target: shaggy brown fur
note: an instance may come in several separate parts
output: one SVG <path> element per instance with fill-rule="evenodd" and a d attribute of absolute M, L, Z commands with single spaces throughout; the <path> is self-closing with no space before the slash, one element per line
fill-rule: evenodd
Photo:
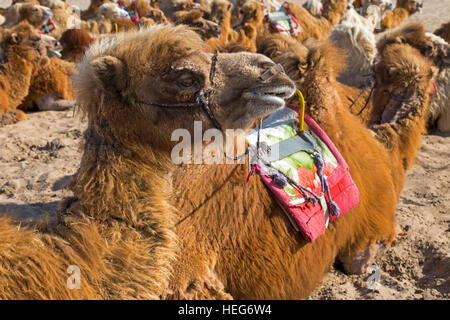
<path fill-rule="evenodd" d="M 377 48 L 380 53 L 388 46 L 392 44 L 407 44 L 415 48 L 421 52 L 421 54 L 433 61 L 435 66 L 441 68 L 448 66 L 449 62 L 448 62 L 450 55 L 450 49 L 448 45 L 442 45 L 442 44 L 433 42 L 426 34 L 423 25 L 418 22 L 411 22 L 401 27 L 384 34 L 377 42 Z"/>
<path fill-rule="evenodd" d="M 378 138 L 387 148 L 390 154 L 397 193 L 401 190 L 407 170 L 414 162 L 418 149 L 421 144 L 421 135 L 424 131 L 429 109 L 429 96 L 432 78 L 436 75 L 431 62 L 423 57 L 418 50 L 405 44 L 394 44 L 389 46 L 382 52 L 380 61 L 376 67 L 376 73 L 378 85 L 375 90 L 374 99 L 374 108 L 372 116 L 372 121 L 379 124 L 372 127 Z"/>
<path fill-rule="evenodd" d="M 110 0 L 91 0 L 90 3 L 90 5 L 87 10 L 81 12 L 81 17 L 83 20 L 87 20 L 96 18 L 99 7 L 104 3 L 114 2 Z"/>
<path fill-rule="evenodd" d="M 143 17 L 145 18 L 140 18 L 140 19 L 137 24 L 138 28 L 141 29 L 147 28 L 157 23 L 151 18 Z"/>
<path fill-rule="evenodd" d="M 116 25 L 117 27 L 118 32 L 129 32 L 136 31 L 139 29 L 137 25 L 132 22 L 129 18 L 118 18 L 113 21 L 112 20 L 113 27 L 113 31 L 111 32 L 115 32 Z"/>
<path fill-rule="evenodd" d="M 231 28 L 231 20 L 232 16 L 231 12 L 231 8 L 228 7 L 228 10 L 223 14 L 223 18 L 220 23 L 220 28 L 221 32 L 219 38 L 210 38 L 207 42 L 207 47 L 210 52 L 237 52 L 235 50 L 239 48 L 247 48 L 247 51 L 252 52 L 256 52 L 256 30 L 250 25 L 245 26 L 237 32 Z"/>
<path fill-rule="evenodd" d="M 303 31 L 296 37 L 296 41 L 302 41 L 308 38 L 313 37 L 320 39 L 326 39 L 333 28 L 334 23 L 338 23 L 346 11 L 346 0 L 329 0 L 324 7 L 327 18 L 317 18 L 313 16 L 304 8 L 296 3 L 288 2 L 288 8 L 296 18 Z M 256 30 L 257 36 L 255 47 L 258 47 L 266 37 L 275 32 L 272 28 L 270 28 L 265 18 L 264 11 L 264 6 L 255 0 L 251 0 L 246 2 L 240 9 L 241 14 L 243 17 L 241 22 L 242 28 L 251 25 Z"/>
<path fill-rule="evenodd" d="M 42 54 L 46 54 L 41 51 L 43 47 L 39 36 L 28 22 L 23 22 L 13 28 L 8 30 L 3 30 L 2 37 L 0 45 L 4 61 L 1 65 L 0 72 L 0 126 L 26 119 L 26 115 L 21 111 L 16 109 L 27 95 L 29 90 L 32 76 L 39 66 L 42 60 Z"/>
<path fill-rule="evenodd" d="M 191 10 L 189 11 L 178 11 L 173 14 L 172 21 L 175 25 L 183 24 L 189 26 L 196 32 L 204 39 L 208 39 L 212 37 L 218 37 L 220 34 L 220 30 L 219 26 L 215 23 L 211 21 L 207 20 L 203 18 L 203 12 L 199 10 Z"/>
<path fill-rule="evenodd" d="M 151 19 L 156 23 L 159 24 L 167 24 L 168 22 L 168 20 L 162 11 L 158 9 L 156 9 L 152 8 L 145 13 L 147 14 L 140 19 L 148 18 Z"/>
<path fill-rule="evenodd" d="M 83 56 L 87 48 L 91 42 L 91 38 L 89 34 L 86 30 L 82 29 L 67 29 L 62 35 L 60 41 L 59 41 L 63 48 L 62 52 L 61 50 L 62 59 L 75 63 L 79 61 Z"/>
<path fill-rule="evenodd" d="M 398 0 L 397 3 L 397 7 L 393 10 L 388 10 L 385 15 L 381 22 L 381 27 L 384 29 L 391 29 L 396 27 L 402 23 L 406 19 L 411 15 L 420 10 L 421 5 L 418 0 Z"/>
<path fill-rule="evenodd" d="M 212 2 L 211 7 L 211 12 L 207 18 L 221 26 L 223 22 L 227 19 L 227 13 L 230 12 L 231 14 L 232 7 L 232 3 L 227 0 L 216 0 Z M 231 17 L 230 20 L 231 22 Z"/>
<path fill-rule="evenodd" d="M 295 73 L 296 78 L 300 77 L 301 73 L 305 72 L 306 59 L 307 51 L 306 47 L 300 46 L 296 40 L 288 36 L 280 34 L 273 34 L 265 39 L 258 48 L 258 53 L 262 53 L 272 59 L 275 59 L 286 52 L 290 52 L 291 60 L 295 62 L 295 67 L 290 67 L 290 74 Z M 369 124 L 370 117 L 373 106 L 372 99 L 369 99 L 370 91 L 369 87 L 356 101 L 356 97 L 361 93 L 361 88 L 356 88 L 337 82 L 336 85 L 336 89 L 339 94 L 341 100 L 344 105 L 351 106 L 354 101 L 355 102 L 350 111 L 353 114 L 357 115 L 364 124 Z M 314 47 L 317 42 L 311 38 L 310 40 L 305 42 L 308 47 Z M 285 55 L 284 65 L 289 66 L 287 58 Z M 341 52 L 339 56 L 344 56 L 344 52 L 336 48 L 336 51 Z M 369 98 L 367 106 L 365 107 L 366 102 Z"/>
<path fill-rule="evenodd" d="M 439 28 L 434 31 L 434 34 L 442 38 L 443 39 L 448 43 L 450 43 L 450 22 L 443 24 Z"/>
<path fill-rule="evenodd" d="M 37 106 L 40 109 L 64 109 L 64 107 L 57 105 L 59 104 L 41 102 L 37 99 L 47 95 L 51 95 L 53 101 L 63 100 L 67 100 L 71 101 L 75 98 L 70 77 L 74 72 L 74 64 L 57 58 L 52 58 L 45 64 L 40 66 L 40 67 L 32 76 L 28 95 L 26 97 L 23 102 L 19 107 L 22 110 L 26 111 L 36 109 Z"/>
<path fill-rule="evenodd" d="M 436 96 L 431 97 L 430 110 L 428 124 L 428 128 L 433 128 L 437 125 L 438 129 L 444 132 L 448 131 L 449 126 L 447 118 L 449 113 L 448 96 L 449 77 L 450 59 L 450 46 L 445 41 L 433 39 L 433 35 L 427 35 L 422 24 L 416 22 L 412 22 L 394 30 L 386 34 L 378 41 L 377 45 L 379 52 L 383 52 L 388 47 L 393 44 L 407 44 L 419 50 L 422 55 L 432 61 L 439 71 L 435 80 L 437 88 Z"/>
<path fill-rule="evenodd" d="M 47 21 L 50 17 L 47 13 L 51 12 L 49 8 L 47 12 L 40 6 L 36 5 L 33 3 L 25 3 L 23 4 L 22 4 L 19 10 L 19 21 L 17 22 L 23 21 L 27 21 L 33 26 L 37 28 L 39 27 Z"/>

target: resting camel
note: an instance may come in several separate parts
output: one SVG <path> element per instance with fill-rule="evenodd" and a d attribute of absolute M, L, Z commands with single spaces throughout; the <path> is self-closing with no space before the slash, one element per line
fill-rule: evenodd
<path fill-rule="evenodd" d="M 234 43 L 239 43 L 239 45 L 250 49 L 253 53 L 266 37 L 275 32 L 269 25 L 265 16 L 264 5 L 256 0 L 247 0 L 239 8 L 239 15 L 242 16 L 241 21 L 231 29 L 232 11 L 227 10 L 221 25 L 221 35 L 218 40 L 213 39 L 207 43 L 211 51 L 226 51 L 230 47 L 235 47 Z M 324 6 L 324 14 L 326 18 L 317 18 L 311 15 L 306 9 L 301 6 L 291 2 L 287 3 L 288 8 L 297 19 L 302 31 L 296 38 L 299 42 L 312 36 L 321 39 L 326 38 L 333 28 L 333 24 L 339 22 L 346 10 L 346 1 L 342 0 L 327 0 Z"/>
<path fill-rule="evenodd" d="M 371 5 L 375 5 L 380 8 L 381 12 L 381 16 L 385 16 L 384 15 L 387 10 L 391 10 L 395 8 L 391 0 L 361 0 L 362 4 L 362 14 L 364 17 L 367 13 L 368 9 Z"/>
<path fill-rule="evenodd" d="M 221 33 L 219 26 L 215 23 L 211 21 L 207 20 L 203 18 L 203 12 L 197 9 L 195 10 L 185 11 L 183 10 L 177 11 L 173 14 L 172 18 L 172 22 L 176 25 L 182 24 L 190 26 L 193 30 L 197 32 L 204 40 L 208 39 L 212 37 L 218 37 Z"/>
<path fill-rule="evenodd" d="M 446 41 L 448 43 L 450 43 L 450 22 L 443 24 L 440 27 L 434 31 L 434 34 L 440 37 Z"/>
<path fill-rule="evenodd" d="M 79 61 L 83 57 L 86 50 L 90 43 L 91 43 L 92 39 L 87 31 L 83 29 L 67 29 L 62 35 L 60 41 L 59 41 L 62 47 L 61 56 L 62 59 L 75 63 Z"/>
<path fill-rule="evenodd" d="M 436 85 L 434 89 L 436 93 L 430 97 L 430 110 L 428 122 L 428 127 L 432 128 L 436 126 L 441 132 L 450 132 L 450 96 L 448 89 L 450 86 L 450 48 L 449 44 L 439 37 L 433 34 L 425 32 L 423 25 L 417 22 L 412 22 L 389 32 L 383 35 L 379 40 L 377 44 L 378 49 L 381 53 L 387 47 L 392 44 L 407 44 L 419 50 L 423 56 L 431 60 L 438 71 L 435 80 Z"/>
<path fill-rule="evenodd" d="M 70 62 L 54 57 L 42 63 L 32 76 L 28 94 L 18 108 L 24 111 L 36 110 L 45 111 L 51 110 L 56 111 L 65 110 L 74 106 L 75 105 L 74 94 L 70 77 L 74 72 L 74 64 Z"/>
<path fill-rule="evenodd" d="M 27 22 L 23 22 L 12 28 L 3 30 L 0 45 L 4 61 L 1 65 L 0 72 L 0 126 L 17 122 L 26 119 L 26 115 L 22 111 L 17 109 L 27 95 L 29 91 L 32 76 L 39 67 L 44 59 L 43 54 L 44 49 L 40 37 Z"/>
<path fill-rule="evenodd" d="M 421 143 L 421 135 L 425 130 L 429 109 L 429 97 L 431 90 L 431 82 L 436 72 L 432 66 L 432 62 L 422 56 L 418 50 L 406 44 L 393 44 L 386 47 L 381 54 L 381 58 L 376 67 L 377 86 L 374 93 L 374 105 L 372 117 L 372 121 L 379 124 L 374 125 L 370 128 L 376 133 L 376 137 L 385 145 L 389 152 L 392 160 L 393 171 L 397 194 L 401 191 L 407 170 L 412 166 Z"/>
<path fill-rule="evenodd" d="M 417 0 L 397 0 L 397 7 L 393 10 L 387 10 L 381 22 L 382 29 L 389 29 L 394 28 L 400 25 L 407 18 L 415 13 L 420 11 L 422 7 L 422 3 Z"/>
<path fill-rule="evenodd" d="M 361 27 L 347 23 L 337 25 L 330 36 L 333 45 L 341 50 L 340 58 L 344 57 L 348 64 L 344 69 L 340 71 L 336 88 L 340 96 L 342 103 L 347 105 L 351 113 L 357 115 L 360 120 L 365 124 L 369 124 L 371 115 L 370 111 L 373 107 L 371 96 L 371 89 L 373 73 L 373 64 L 376 53 L 376 49 L 375 40 L 373 34 Z M 275 59 L 287 51 L 290 51 L 297 56 L 303 62 L 306 56 L 305 50 L 307 48 L 300 44 L 294 39 L 285 35 L 277 34 L 273 34 L 265 39 L 258 48 L 258 52 Z M 318 42 L 313 39 L 309 39 L 303 43 L 309 47 L 314 46 Z M 302 63 L 300 63 L 298 68 L 302 69 Z"/>
<path fill-rule="evenodd" d="M 311 15 L 312 15 L 318 18 L 319 17 L 322 15 L 323 7 L 321 0 L 308 0 L 304 3 L 303 7 L 309 11 Z"/>
<path fill-rule="evenodd" d="M 335 45 L 345 51 L 347 58 L 347 68 L 339 75 L 338 80 L 347 85 L 360 88 L 364 86 L 372 75 L 373 64 L 377 53 L 375 36 L 371 31 L 360 25 L 347 22 L 345 22 L 336 26 L 330 34 L 329 39 L 332 40 Z"/>
<path fill-rule="evenodd" d="M 25 3 L 18 3 L 14 4 L 9 8 L 5 17 L 6 19 L 3 27 L 10 27 L 22 21 L 26 21 L 30 23 L 34 27 L 38 28 L 45 23 L 48 19 L 52 17 L 52 11 L 48 8 L 37 4 L 33 2 L 29 2 Z"/>
<path fill-rule="evenodd" d="M 307 98 L 308 111 L 335 143 L 350 166 L 351 173 L 360 190 L 362 203 L 329 226 L 326 232 L 312 244 L 305 241 L 293 228 L 282 210 L 257 177 L 253 177 L 246 189 L 247 165 L 175 165 L 171 160 L 171 151 L 176 143 L 170 137 L 175 128 L 186 128 L 193 137 L 194 121 L 202 121 L 202 131 L 213 128 L 250 130 L 257 119 L 283 107 L 284 100 L 294 93 L 294 83 L 282 72 L 272 72 L 275 64 L 263 55 L 243 53 L 213 55 L 204 51 L 204 44 L 198 35 L 184 27 L 156 26 L 149 29 L 95 42 L 79 65 L 79 73 L 74 77 L 78 101 L 90 124 L 85 134 L 86 141 L 80 167 L 69 185 L 75 196 L 63 202 L 57 220 L 39 231 L 17 226 L 6 218 L 0 219 L 0 259 L 4 262 L 0 271 L 0 298 L 254 298 L 304 298 L 317 286 L 332 263 L 339 257 L 350 268 L 353 259 L 372 249 L 376 242 L 390 243 L 395 237 L 395 208 L 398 198 L 392 175 L 392 160 L 385 149 L 361 123 L 348 113 L 335 89 L 336 76 L 342 68 L 342 58 L 334 48 L 325 44 L 308 50 L 302 80 L 296 82 Z M 81 290 L 68 290 L 66 284 L 68 265 L 79 265 L 82 277 Z M 179 107 L 194 101 L 202 101 L 204 92 L 208 92 L 208 103 L 188 108 Z M 272 77 L 262 77 L 269 69 Z M 209 108 L 209 115 L 201 108 Z"/>

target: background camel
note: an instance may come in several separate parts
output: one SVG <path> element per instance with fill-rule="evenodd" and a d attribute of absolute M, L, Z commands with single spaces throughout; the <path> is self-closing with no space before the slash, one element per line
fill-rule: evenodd
<path fill-rule="evenodd" d="M 308 0 L 303 4 L 304 8 L 308 10 L 311 14 L 312 15 L 316 17 L 320 17 L 322 13 L 323 7 L 321 0 Z"/>
<path fill-rule="evenodd" d="M 406 172 L 413 164 L 420 144 L 422 134 L 425 130 L 429 109 L 429 95 L 431 91 L 431 81 L 435 75 L 435 71 L 432 67 L 432 62 L 424 58 L 417 49 L 405 44 L 393 44 L 386 47 L 381 54 L 381 59 L 376 68 L 377 81 L 379 85 L 375 88 L 374 99 L 374 106 L 372 118 L 380 117 L 381 123 L 371 127 L 376 133 L 378 138 L 389 150 L 392 163 L 397 192 L 402 189 Z"/>
<path fill-rule="evenodd" d="M 64 110 L 75 105 L 72 83 L 70 77 L 74 72 L 74 66 L 72 63 L 56 58 L 51 58 L 44 63 L 41 63 L 38 70 L 32 75 L 28 94 L 18 108 L 24 111 L 28 111 L 36 109 L 43 111 L 44 110 Z"/>
<path fill-rule="evenodd" d="M 203 18 L 203 12 L 199 10 L 182 11 L 180 10 L 173 14 L 172 20 L 175 25 L 182 24 L 190 26 L 193 30 L 200 34 L 201 38 L 205 40 L 210 38 L 219 36 L 221 32 L 219 26 L 215 23 L 211 21 L 207 20 Z"/>
<path fill-rule="evenodd" d="M 347 58 L 347 68 L 343 72 L 339 74 L 338 80 L 347 85 L 359 88 L 362 88 L 372 76 L 372 71 L 374 60 L 377 54 L 376 43 L 374 34 L 364 27 L 358 24 L 344 22 L 344 23 L 337 25 L 330 34 L 329 39 L 332 40 L 335 45 L 345 51 Z"/>
<path fill-rule="evenodd" d="M 7 30 L 3 30 L 0 45 L 2 52 L 2 57 L 6 62 L 2 64 L 0 71 L 0 81 L 1 85 L 0 96 L 0 126 L 26 119 L 26 115 L 17 108 L 28 94 L 32 76 L 39 67 L 42 61 L 41 51 L 43 48 L 40 37 L 27 22 L 22 22 L 13 28 Z"/>
<path fill-rule="evenodd" d="M 372 5 L 367 9 L 367 15 L 363 16 L 357 12 L 354 8 L 349 8 L 343 17 L 340 23 L 347 22 L 355 24 L 360 25 L 366 28 L 372 33 L 379 25 L 381 21 L 381 10 L 378 6 Z"/>
<path fill-rule="evenodd" d="M 311 15 L 304 7 L 292 2 L 287 2 L 287 6 L 289 10 L 298 22 L 301 29 L 301 33 L 295 37 L 298 41 L 302 41 L 308 38 L 313 37 L 319 39 L 323 39 L 327 37 L 333 28 L 333 25 L 339 23 L 347 9 L 347 2 L 344 0 L 327 0 L 324 4 L 323 17 L 317 18 Z M 275 32 L 269 25 L 265 18 L 262 4 L 255 0 L 249 0 L 240 7 L 240 11 L 242 18 L 237 29 L 244 30 L 247 37 L 251 39 L 253 37 L 245 30 L 249 30 L 255 34 L 255 45 L 256 49 L 266 37 Z"/>
<path fill-rule="evenodd" d="M 377 46 L 381 53 L 389 44 L 402 43 L 409 44 L 420 51 L 422 55 L 430 59 L 438 70 L 438 72 L 435 78 L 436 85 L 434 89 L 436 93 L 430 97 L 430 117 L 428 123 L 430 128 L 436 127 L 442 132 L 446 132 L 450 131 L 450 108 L 449 110 L 450 97 L 447 89 L 450 85 L 450 45 L 442 39 L 430 33 L 426 33 L 422 25 L 416 22 L 411 22 L 388 33 L 379 39 Z"/>
<path fill-rule="evenodd" d="M 63 33 L 59 42 L 62 45 L 61 58 L 68 61 L 73 62 L 78 62 L 83 56 L 89 44 L 91 43 L 92 39 L 87 31 L 83 29 L 68 29 Z"/>
<path fill-rule="evenodd" d="M 434 33 L 435 34 L 443 39 L 448 43 L 450 43 L 450 22 L 441 25 L 441 27 L 435 30 Z"/>
<path fill-rule="evenodd" d="M 407 18 L 411 15 L 419 11 L 422 7 L 422 3 L 417 0 L 397 0 L 397 7 L 393 10 L 387 10 L 381 22 L 381 27 L 384 29 L 389 29 L 397 27 L 399 25 Z"/>
<path fill-rule="evenodd" d="M 48 8 L 31 2 L 29 3 L 18 3 L 14 4 L 9 8 L 7 13 L 5 17 L 5 22 L 3 26 L 10 27 L 22 21 L 27 21 L 34 27 L 38 28 L 45 23 L 48 19 L 52 17 L 52 11 Z"/>

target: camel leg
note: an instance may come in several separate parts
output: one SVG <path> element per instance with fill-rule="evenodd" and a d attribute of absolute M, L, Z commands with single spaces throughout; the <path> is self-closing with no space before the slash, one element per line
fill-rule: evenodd
<path fill-rule="evenodd" d="M 0 112 L 0 127 L 7 125 L 13 124 L 23 120 L 27 119 L 26 115 L 23 111 L 19 110 L 9 110 L 5 112 Z"/>
<path fill-rule="evenodd" d="M 450 110 L 448 106 L 441 114 L 437 122 L 437 126 L 440 132 L 450 132 Z"/>
<path fill-rule="evenodd" d="M 376 257 L 383 255 L 387 248 L 384 244 L 374 243 L 364 250 L 357 252 L 349 252 L 342 254 L 338 255 L 338 260 L 341 262 L 345 272 L 349 274 L 360 274 L 364 273 L 369 265 L 373 264 Z"/>
<path fill-rule="evenodd" d="M 231 295 L 225 291 L 224 285 L 218 276 L 215 270 L 216 262 L 215 252 L 210 252 L 211 248 L 195 248 L 189 246 L 181 249 L 176 263 L 174 267 L 170 283 L 165 292 L 161 298 L 166 299 L 201 300 L 205 299 L 210 300 L 229 300 L 233 299 Z"/>
<path fill-rule="evenodd" d="M 72 108 L 75 104 L 77 102 L 69 100 L 57 99 L 55 94 L 51 93 L 53 94 L 48 94 L 38 98 L 35 101 L 40 111 L 63 111 Z"/>

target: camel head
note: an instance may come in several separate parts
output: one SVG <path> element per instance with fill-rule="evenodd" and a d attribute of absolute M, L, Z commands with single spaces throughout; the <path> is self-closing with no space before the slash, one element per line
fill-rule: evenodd
<path fill-rule="evenodd" d="M 377 53 L 375 37 L 373 33 L 363 26 L 349 22 L 343 22 L 335 27 L 329 37 L 338 47 L 346 51 L 348 57 L 347 60 L 350 68 L 345 76 L 352 79 L 351 83 L 354 84 L 367 81 L 368 77 L 371 77 L 372 73 L 372 67 Z M 363 74 L 354 75 L 356 69 Z"/>
<path fill-rule="evenodd" d="M 13 54 L 32 63 L 37 68 L 43 60 L 49 61 L 43 58 L 46 56 L 46 50 L 45 45 L 40 36 L 28 22 L 24 21 L 10 29 L 5 29 L 2 35 L 1 50 L 3 55 L 8 60 L 8 56 Z"/>
<path fill-rule="evenodd" d="M 166 152 L 170 151 L 175 144 L 171 139 L 172 132 L 178 128 L 184 128 L 193 134 L 194 121 L 202 121 L 202 129 L 218 128 L 199 101 L 207 100 L 210 111 L 222 130 L 231 129 L 250 129 L 256 119 L 266 116 L 283 107 L 285 99 L 294 94 L 294 84 L 274 62 L 265 56 L 245 52 L 237 53 L 226 53 L 214 55 L 203 50 L 205 45 L 200 36 L 185 26 L 168 26 L 157 25 L 131 34 L 119 34 L 113 38 L 96 41 L 90 48 L 78 66 L 79 72 L 74 78 L 78 101 L 89 119 L 92 128 L 98 128 L 98 134 L 115 144 L 146 146 Z"/>
<path fill-rule="evenodd" d="M 432 65 L 431 61 L 423 57 L 418 50 L 406 44 L 392 44 L 382 52 L 380 60 L 375 67 L 377 83 L 377 91 L 386 97 L 386 101 L 391 100 L 393 106 L 402 103 L 416 100 L 431 92 L 431 81 L 436 74 L 436 70 Z"/>
<path fill-rule="evenodd" d="M 276 59 L 277 57 L 295 47 L 299 47 L 304 48 L 306 53 L 306 49 L 302 45 L 297 46 L 297 41 L 291 37 L 287 35 L 280 33 L 275 33 L 266 37 L 261 43 L 258 48 L 257 52 L 263 54 L 268 57 L 272 59 Z"/>
<path fill-rule="evenodd" d="M 103 3 L 99 8 L 97 12 L 97 17 L 99 18 L 103 17 L 107 19 L 112 20 L 119 18 L 130 18 L 130 17 L 127 11 L 119 7 L 119 5 L 115 3 Z"/>
<path fill-rule="evenodd" d="M 231 14 L 232 7 L 232 3 L 227 0 L 213 0 L 211 6 L 211 12 L 208 17 L 208 19 L 220 25 L 222 24 L 224 20 L 227 16 L 227 14 Z"/>
<path fill-rule="evenodd" d="M 323 3 L 323 10 L 322 15 L 334 25 L 338 24 L 347 11 L 348 4 L 348 0 L 324 0 Z"/>
<path fill-rule="evenodd" d="M 346 67 L 345 61 L 346 57 L 344 51 L 334 46 L 328 41 L 319 41 L 314 40 L 310 41 L 306 41 L 302 44 L 295 42 L 291 42 L 288 46 L 287 50 L 276 57 L 273 61 L 280 63 L 283 67 L 288 75 L 295 81 L 298 87 L 302 87 L 309 75 L 318 74 L 324 80 L 331 83 L 335 82 L 337 77 Z"/>
<path fill-rule="evenodd" d="M 382 13 L 388 10 L 393 10 L 394 8 L 394 6 L 391 0 L 366 0 L 368 8 L 370 5 L 374 5 L 380 8 Z"/>
<path fill-rule="evenodd" d="M 395 43 L 400 44 L 407 44 L 419 50 L 421 54 L 432 60 L 434 64 L 440 68 L 450 66 L 450 46 L 445 41 L 425 32 L 424 26 L 418 22 L 411 22 L 401 27 L 387 33 L 378 41 L 377 46 L 378 50 L 381 52 L 388 46 Z"/>
<path fill-rule="evenodd" d="M 233 27 L 236 29 L 242 26 L 249 24 L 256 26 L 262 23 L 264 19 L 264 7 L 259 1 L 255 0 L 249 0 L 243 4 L 240 8 L 239 13 L 242 18 L 240 23 Z"/>
<path fill-rule="evenodd" d="M 91 38 L 89 34 L 86 30 L 82 29 L 67 29 L 62 35 L 59 41 L 62 47 L 65 51 L 76 49 L 83 49 L 87 48 L 91 41 Z"/>
<path fill-rule="evenodd" d="M 188 11 L 178 11 L 174 13 L 172 20 L 175 25 L 183 24 L 189 26 L 196 32 L 205 40 L 214 37 L 218 37 L 221 32 L 219 26 L 215 23 L 209 20 L 203 19 L 203 12 L 199 10 L 192 10 Z"/>
<path fill-rule="evenodd" d="M 162 11 L 158 9 L 150 8 L 152 9 L 149 9 L 145 16 L 141 18 L 147 18 L 152 19 L 155 23 L 162 24 L 168 24 L 168 21 L 166 17 Z"/>
<path fill-rule="evenodd" d="M 35 27 L 39 27 L 49 20 L 53 14 L 50 8 L 39 5 L 36 5 L 32 3 L 25 3 L 20 6 L 19 13 L 19 21 L 23 21 L 25 20 Z"/>
<path fill-rule="evenodd" d="M 423 5 L 421 1 L 417 0 L 398 0 L 397 3 L 397 7 L 399 7 L 403 8 L 408 11 L 410 15 L 414 14 L 414 13 L 422 11 L 421 10 Z"/>

